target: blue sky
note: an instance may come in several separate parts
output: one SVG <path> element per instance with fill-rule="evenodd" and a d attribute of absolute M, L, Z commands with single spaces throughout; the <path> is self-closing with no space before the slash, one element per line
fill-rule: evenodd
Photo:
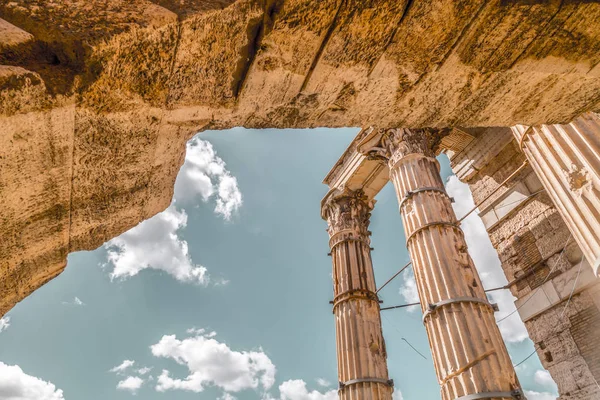
<path fill-rule="evenodd" d="M 175 186 L 175 201 L 166 211 L 93 251 L 70 254 L 66 271 L 19 304 L 0 321 L 0 400 L 200 399 L 223 400 L 332 400 L 336 398 L 336 363 L 334 322 L 329 301 L 332 297 L 331 266 L 325 222 L 320 219 L 320 201 L 328 189 L 320 182 L 358 131 L 354 129 L 259 130 L 235 129 L 228 131 L 201 133 L 189 143 L 186 161 Z M 391 375 L 397 385 L 396 400 L 440 399 L 420 310 L 414 308 L 381 312 Z M 409 260 L 395 195 L 390 183 L 378 196 L 371 224 L 374 264 L 377 281 L 381 284 Z M 475 213 L 463 223 L 470 250 L 486 287 L 499 286 L 506 282 L 482 224 Z M 517 369 L 530 400 L 555 399 L 556 387 L 535 356 Z M 499 324 L 515 363 L 534 349 L 517 314 Z M 414 280 L 409 270 L 380 293 L 386 307 L 415 300 Z M 447 160 L 441 156 L 442 172 L 460 217 L 473 205 L 467 186 L 452 177 Z M 513 310 L 511 294 L 497 292 L 493 300 L 500 304 L 499 319 Z M 408 345 L 407 341 L 425 356 L 425 360 Z"/>

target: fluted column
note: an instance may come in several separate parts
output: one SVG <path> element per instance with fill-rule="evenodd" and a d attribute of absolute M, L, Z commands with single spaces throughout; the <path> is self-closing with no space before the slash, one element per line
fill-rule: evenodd
<path fill-rule="evenodd" d="M 520 398 L 520 386 L 512 364 L 494 317 L 494 307 L 489 304 L 476 269 L 467 251 L 467 245 L 440 176 L 439 164 L 434 156 L 433 147 L 439 138 L 436 132 L 427 130 L 390 129 L 382 130 L 363 141 L 359 146 L 360 151 L 372 158 L 377 158 L 387 162 L 400 204 L 400 211 L 404 225 L 408 250 L 411 257 L 426 329 L 443 400 L 456 400 L 468 395 L 481 394 L 486 399 L 501 399 Z"/>
<path fill-rule="evenodd" d="M 523 151 L 571 232 L 573 236 L 597 275 L 599 274 L 600 254 L 600 117 L 594 113 L 589 113 L 566 125 L 546 125 L 527 127 L 519 125 L 512 128 L 513 132 Z"/>
<path fill-rule="evenodd" d="M 331 192 L 322 204 L 322 217 L 328 221 L 333 272 L 334 293 L 333 310 L 335 316 L 338 365 L 338 379 L 340 383 L 339 396 L 341 400 L 391 400 L 393 388 L 388 375 L 386 349 L 382 334 L 379 303 L 377 295 L 370 252 L 370 233 L 368 229 L 370 213 L 374 204 L 361 192 Z"/>

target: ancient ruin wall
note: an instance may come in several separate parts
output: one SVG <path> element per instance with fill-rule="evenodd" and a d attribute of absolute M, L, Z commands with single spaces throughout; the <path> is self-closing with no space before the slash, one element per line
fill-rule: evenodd
<path fill-rule="evenodd" d="M 551 374 L 558 386 L 561 400 L 585 400 L 600 397 L 600 350 L 597 345 L 600 339 L 600 279 L 594 277 L 590 266 L 584 261 L 580 269 L 583 256 L 558 212 L 530 167 L 525 167 L 501 187 L 501 183 L 522 166 L 525 159 L 509 130 L 500 130 L 493 135 L 484 132 L 453 159 L 453 166 L 461 178 L 469 184 L 476 204 L 484 201 L 479 208 L 490 238 L 499 255 L 506 278 L 512 284 L 510 290 L 517 299 L 516 304 L 543 365 Z M 499 188 L 488 201 L 483 200 Z M 568 300 L 572 290 L 575 296 Z"/>
<path fill-rule="evenodd" d="M 199 130 L 247 127 L 386 126 L 390 127 L 507 126 L 519 123 L 565 122 L 586 111 L 600 109 L 600 5 L 588 2 L 430 1 L 278 0 L 207 1 L 203 0 L 73 0 L 51 3 L 40 0 L 20 1 L 0 1 L 0 237 L 0 316 L 45 282 L 62 272 L 69 252 L 96 247 L 167 207 L 172 197 L 173 183 L 184 156 L 185 142 Z"/>

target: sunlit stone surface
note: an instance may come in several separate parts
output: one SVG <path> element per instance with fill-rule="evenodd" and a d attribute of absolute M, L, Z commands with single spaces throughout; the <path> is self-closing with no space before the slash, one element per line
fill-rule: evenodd
<path fill-rule="evenodd" d="M 322 205 L 322 214 L 329 224 L 330 245 L 333 268 L 334 297 L 333 307 L 336 323 L 339 392 L 340 398 L 345 400 L 360 399 L 374 399 L 391 400 L 393 387 L 388 375 L 386 349 L 382 334 L 379 300 L 377 294 L 370 251 L 370 233 L 368 229 L 370 214 L 374 201 L 369 199 L 362 191 L 345 191 L 331 193 Z"/>

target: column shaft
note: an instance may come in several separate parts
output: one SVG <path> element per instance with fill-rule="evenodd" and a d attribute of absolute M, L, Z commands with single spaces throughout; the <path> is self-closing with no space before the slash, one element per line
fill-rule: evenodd
<path fill-rule="evenodd" d="M 544 125 L 532 127 L 516 126 L 512 128 L 513 132 L 523 151 L 583 252 L 590 265 L 594 266 L 596 275 L 600 273 L 598 269 L 600 260 L 600 119 L 597 114 L 589 113 L 566 125 Z"/>
<path fill-rule="evenodd" d="M 501 392 L 486 398 L 499 400 L 512 397 L 510 393 L 521 388 L 494 317 L 494 311 L 487 299 L 475 266 L 467 251 L 467 245 L 444 187 L 439 171 L 439 165 L 432 150 L 435 134 L 429 131 L 410 131 L 403 128 L 384 131 L 378 144 L 371 140 L 370 146 L 374 150 L 367 154 L 387 160 L 390 170 L 390 176 L 397 193 L 409 251 L 411 257 L 434 364 L 441 389 L 442 400 L 453 400 L 472 394 Z"/>
<path fill-rule="evenodd" d="M 381 328 L 380 309 L 376 289 L 370 251 L 370 242 L 368 229 L 369 217 L 372 206 L 363 196 L 361 192 L 351 192 L 328 200 L 324 207 L 324 217 L 329 221 L 330 244 L 333 266 L 334 300 L 333 310 L 335 315 L 338 364 L 338 377 L 340 384 L 339 397 L 343 400 L 360 400 L 364 399 L 391 400 L 393 389 L 388 375 L 386 350 Z"/>

